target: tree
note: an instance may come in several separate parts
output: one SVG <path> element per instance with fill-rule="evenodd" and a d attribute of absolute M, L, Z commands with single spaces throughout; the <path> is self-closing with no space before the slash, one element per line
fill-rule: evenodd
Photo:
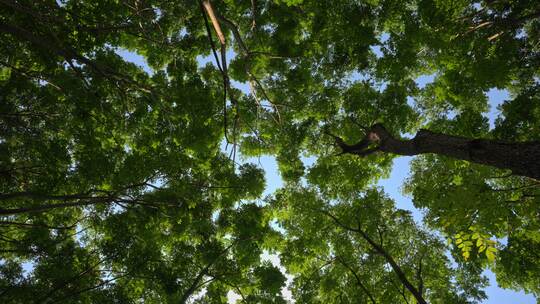
<path fill-rule="evenodd" d="M 244 302 L 280 303 L 284 278 L 277 268 L 260 260 L 263 249 L 278 252 L 288 272 L 295 276 L 291 288 L 297 301 L 351 301 L 358 298 L 371 302 L 468 302 L 482 299 L 480 270 L 491 267 L 502 286 L 540 294 L 537 249 L 539 236 L 540 112 L 538 43 L 540 30 L 540 5 L 526 1 L 457 1 L 431 0 L 309 1 L 305 0 L 231 1 L 26 1 L 0 0 L 0 123 L 0 296 L 5 303 L 100 302 L 179 302 L 224 303 L 229 290 L 239 294 Z M 415 155 L 405 190 L 424 211 L 428 231 L 418 228 L 407 214 L 373 188 L 378 179 L 387 175 L 398 155 Z M 264 175 L 255 164 L 238 164 L 239 158 L 268 154 L 276 157 L 286 187 L 261 204 Z M 486 93 L 494 87 L 509 92 L 491 129 L 485 115 L 489 107 Z M 118 54 L 127 51 L 143 56 L 150 67 L 145 70 Z M 314 156 L 317 162 L 306 169 L 301 157 Z M 416 83 L 422 75 L 434 78 L 430 83 Z M 456 267 L 449 264 L 448 253 L 458 262 Z M 223 145 L 232 147 L 230 156 L 224 153 Z M 451 243 L 443 246 L 440 235 Z M 250 90 L 237 89 L 240 82 Z M 209 57 L 214 63 L 200 64 Z M 443 285 L 455 278 L 455 285 Z"/>
<path fill-rule="evenodd" d="M 436 133 L 423 129 L 411 140 L 403 140 L 396 138 L 386 130 L 382 124 L 375 124 L 369 130 L 363 140 L 353 145 L 348 145 L 341 138 L 336 137 L 337 143 L 344 153 L 348 153 L 363 156 L 379 151 L 400 155 L 411 156 L 422 154 L 431 153 L 491 166 L 501 169 L 509 169 L 512 173 L 536 179 L 540 179 L 540 145 L 538 141 L 511 143 L 482 139 L 471 139 L 450 135 Z"/>
<path fill-rule="evenodd" d="M 417 227 L 407 211 L 394 209 L 394 202 L 375 189 L 370 189 L 363 193 L 351 194 L 351 201 L 325 201 L 315 189 L 291 188 L 278 193 L 273 203 L 283 228 L 291 235 L 282 246 L 282 261 L 295 276 L 295 292 L 300 303 L 400 303 L 404 301 L 408 303 L 473 303 L 484 298 L 485 294 L 480 291 L 486 280 L 480 275 L 481 269 L 478 265 L 464 263 L 456 269 L 450 268 L 450 262 L 444 253 L 445 247 L 440 239 Z M 466 281 L 459 273 L 467 271 Z"/>

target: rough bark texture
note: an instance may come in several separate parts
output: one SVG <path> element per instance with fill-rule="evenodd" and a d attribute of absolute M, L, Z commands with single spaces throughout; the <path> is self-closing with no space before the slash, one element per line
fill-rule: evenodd
<path fill-rule="evenodd" d="M 355 154 L 363 156 L 378 151 L 410 156 L 429 153 L 433 153 L 471 162 L 495 167 L 501 169 L 510 169 L 513 174 L 525 176 L 540 180 L 540 141 L 511 143 L 494 140 L 482 139 L 474 139 L 437 133 L 421 129 L 413 139 L 403 140 L 394 137 L 380 124 L 375 124 L 371 128 L 365 139 L 354 145 L 348 145 L 338 139 L 338 144 L 345 153 Z M 366 148 L 371 144 L 377 144 L 376 148 Z"/>

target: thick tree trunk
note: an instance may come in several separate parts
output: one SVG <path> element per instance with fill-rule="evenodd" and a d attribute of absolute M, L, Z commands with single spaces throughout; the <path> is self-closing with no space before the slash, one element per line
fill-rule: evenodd
<path fill-rule="evenodd" d="M 540 180 L 540 141 L 511 143 L 494 140 L 482 139 L 474 139 L 437 133 L 426 130 L 420 130 L 414 138 L 409 140 L 403 140 L 395 138 L 380 123 L 372 126 L 363 142 L 353 145 L 347 145 L 342 142 L 337 141 L 344 153 L 348 153 L 360 155 L 366 155 L 378 151 L 410 156 L 429 153 L 433 153 L 471 162 L 495 167 L 501 169 L 511 170 L 513 174 L 525 176 Z M 366 149 L 370 143 L 377 144 L 377 148 Z"/>

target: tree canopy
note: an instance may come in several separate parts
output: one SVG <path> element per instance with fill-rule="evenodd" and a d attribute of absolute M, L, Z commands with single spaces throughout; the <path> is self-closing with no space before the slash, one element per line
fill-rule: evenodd
<path fill-rule="evenodd" d="M 295 303 L 478 303 L 485 299 L 483 270 L 492 269 L 501 287 L 540 295 L 540 2 L 521 0 L 346 0 L 324 1 L 296 0 L 183 1 L 141 0 L 0 0 L 0 275 L 1 303 L 227 303 L 230 292 L 237 294 L 241 303 L 287 303 L 280 290 L 287 286 Z M 403 190 L 424 213 L 424 223 L 414 222 L 409 211 L 401 210 L 376 182 L 388 176 L 394 159 L 403 155 L 414 156 Z M 266 185 L 263 168 L 247 159 L 264 155 L 275 157 L 284 186 L 263 197 Z M 490 125 L 487 92 L 493 88 L 509 92 Z M 151 71 L 128 61 L 122 51 L 142 55 Z M 260 256 L 268 252 L 280 255 L 281 265 L 274 265 Z M 433 80 L 419 85 L 419 76 Z M 315 159 L 313 165 L 304 165 L 307 157 Z"/>

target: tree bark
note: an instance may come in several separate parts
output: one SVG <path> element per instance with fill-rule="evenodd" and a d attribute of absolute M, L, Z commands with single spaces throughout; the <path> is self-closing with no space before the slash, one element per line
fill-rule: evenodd
<path fill-rule="evenodd" d="M 382 124 L 375 124 L 370 129 L 366 137 L 359 143 L 352 145 L 345 144 L 340 138 L 335 139 L 344 153 L 354 154 L 362 156 L 378 151 L 409 156 L 431 153 L 450 157 L 475 163 L 511 170 L 513 174 L 520 175 L 540 180 L 540 142 L 538 141 L 512 143 L 486 139 L 476 139 L 437 133 L 423 129 L 419 131 L 413 139 L 404 140 L 393 137 Z M 367 147 L 373 144 L 377 145 L 376 149 Z"/>

